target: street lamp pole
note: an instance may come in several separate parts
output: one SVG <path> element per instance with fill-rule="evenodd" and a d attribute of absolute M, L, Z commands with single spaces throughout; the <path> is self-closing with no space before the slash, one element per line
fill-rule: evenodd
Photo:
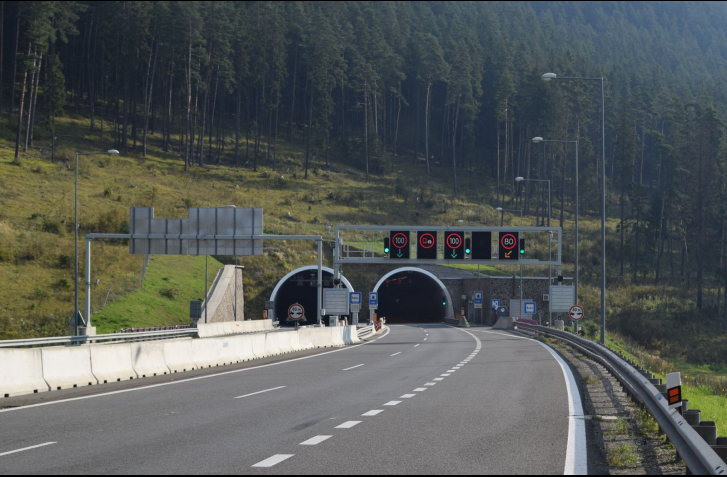
<path fill-rule="evenodd" d="M 113 149 L 104 152 L 86 153 L 76 153 L 75 170 L 74 205 L 74 264 L 75 268 L 74 281 L 75 285 L 74 300 L 74 307 L 75 305 L 73 320 L 76 337 L 79 333 L 79 323 L 82 322 L 90 328 L 90 320 L 88 323 L 84 320 L 79 307 L 79 264 L 78 241 L 78 232 L 79 228 L 78 219 L 78 189 L 79 167 L 79 156 L 84 156 L 110 154 L 118 154 L 118 151 Z"/>
<path fill-rule="evenodd" d="M 568 79 L 592 81 L 600 81 L 601 85 L 602 115 L 602 160 L 601 181 L 602 193 L 601 216 L 602 221 L 601 228 L 601 246 L 602 244 L 601 257 L 602 261 L 601 268 L 601 326 L 600 343 L 605 346 L 606 334 L 606 176 L 605 153 L 605 91 L 604 78 L 582 77 L 559 77 L 554 73 L 546 73 L 541 77 L 545 82 L 554 79 Z"/>

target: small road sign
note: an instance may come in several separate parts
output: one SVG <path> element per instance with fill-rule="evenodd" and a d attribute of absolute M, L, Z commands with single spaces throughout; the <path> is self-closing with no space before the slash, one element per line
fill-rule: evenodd
<path fill-rule="evenodd" d="M 362 293 L 360 292 L 351 292 L 350 295 L 350 304 L 353 305 L 360 305 L 362 301 Z"/>
<path fill-rule="evenodd" d="M 682 406 L 682 400 L 681 377 L 679 372 L 667 374 L 666 379 L 667 383 L 667 392 L 669 408 L 672 409 Z"/>
<path fill-rule="evenodd" d="M 295 303 L 289 307 L 288 312 L 288 317 L 294 321 L 298 321 L 304 318 L 305 311 L 303 306 L 297 303 Z"/>
<path fill-rule="evenodd" d="M 536 303 L 532 302 L 525 302 L 524 305 L 524 314 L 527 314 L 532 315 L 536 314 Z"/>
<path fill-rule="evenodd" d="M 498 309 L 500 306 L 500 300 L 498 299 L 491 299 L 490 302 L 490 308 L 493 309 Z"/>
<path fill-rule="evenodd" d="M 369 295 L 369 308 L 374 309 L 378 308 L 378 293 L 376 292 L 370 292 Z"/>
<path fill-rule="evenodd" d="M 583 319 L 585 314 L 583 307 L 579 305 L 574 305 L 574 306 L 570 308 L 569 313 L 568 311 L 570 318 L 574 321 L 579 321 Z"/>
<path fill-rule="evenodd" d="M 483 292 L 481 291 L 475 291 L 474 294 L 474 303 L 477 304 L 482 304 L 483 302 Z"/>

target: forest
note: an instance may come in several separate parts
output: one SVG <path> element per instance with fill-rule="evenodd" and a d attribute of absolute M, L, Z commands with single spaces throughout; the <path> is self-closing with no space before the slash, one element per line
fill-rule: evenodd
<path fill-rule="evenodd" d="M 452 198 L 472 194 L 457 177 L 478 177 L 479 189 L 491 191 L 489 205 L 520 210 L 544 223 L 547 215 L 547 189 L 515 181 L 516 177 L 552 181 L 554 226 L 574 211 L 574 150 L 570 143 L 532 143 L 532 137 L 579 142 L 580 215 L 597 219 L 600 208 L 600 172 L 605 159 L 608 214 L 617 224 L 608 237 L 609 277 L 625 283 L 658 285 L 667 282 L 693 290 L 697 307 L 727 318 L 724 257 L 727 226 L 725 140 L 727 57 L 727 7 L 717 2 L 351 2 L 4 1 L 0 3 L 0 114 L 13 120 L 17 165 L 33 145 L 37 128 L 51 131 L 51 160 L 56 160 L 55 118 L 75 112 L 91 119 L 88 134 L 111 140 L 123 154 L 145 156 L 150 136 L 160 137 L 163 150 L 177 155 L 187 171 L 213 164 L 256 171 L 261 167 L 276 170 L 280 144 L 299 143 L 305 150 L 304 174 L 307 179 L 312 156 L 326 163 L 332 154 L 371 177 L 391 171 L 397 162 L 420 163 L 428 175 L 449 177 Z M 605 151 L 601 151 L 601 82 L 540 80 L 547 71 L 563 76 L 605 78 Z M 706 289 L 716 290 L 716 299 L 705 305 Z"/>

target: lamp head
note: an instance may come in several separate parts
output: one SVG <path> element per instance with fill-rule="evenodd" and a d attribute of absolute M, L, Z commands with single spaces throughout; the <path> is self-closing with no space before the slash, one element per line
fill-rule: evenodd
<path fill-rule="evenodd" d="M 547 81 L 558 78 L 556 77 L 558 76 L 554 73 L 546 73 L 542 75 L 542 80 Z"/>
<path fill-rule="evenodd" d="M 524 178 L 522 177 L 516 177 L 515 180 L 515 182 L 520 182 L 524 180 Z"/>
<path fill-rule="evenodd" d="M 539 143 L 543 141 L 543 138 L 541 137 L 533 137 L 532 140 L 533 143 Z"/>
<path fill-rule="evenodd" d="M 108 154 L 119 154 L 119 151 L 115 149 L 112 149 L 107 151 Z"/>
<path fill-rule="evenodd" d="M 501 207 L 497 207 L 496 209 L 497 211 L 501 211 L 504 209 Z"/>

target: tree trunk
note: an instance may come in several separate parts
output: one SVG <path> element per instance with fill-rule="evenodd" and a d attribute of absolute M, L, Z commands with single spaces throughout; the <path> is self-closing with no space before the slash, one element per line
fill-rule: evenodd
<path fill-rule="evenodd" d="M 458 96 L 457 104 L 453 120 L 452 139 L 452 158 L 453 180 L 453 197 L 458 198 L 457 176 L 456 163 L 456 158 L 455 154 L 456 150 L 456 135 L 458 119 L 458 114 L 460 106 L 461 96 L 462 95 Z"/>
<path fill-rule="evenodd" d="M 3 74 L 3 62 L 4 40 L 4 1 L 0 1 L 0 114 L 3 109 L 3 80 L 2 82 Z"/>
<path fill-rule="evenodd" d="M 26 136 L 26 141 L 32 148 L 33 142 L 34 127 L 36 116 L 36 108 L 41 70 L 43 58 L 44 55 L 41 53 L 37 62 L 37 71 L 35 75 L 35 83 L 31 98 L 29 123 L 29 127 Z M 26 152 L 27 150 L 27 143 L 26 145 Z"/>
<path fill-rule="evenodd" d="M 305 170 L 304 176 L 307 180 L 308 176 L 309 161 L 310 153 L 310 146 L 312 125 L 313 107 L 313 103 L 314 81 L 312 77 L 310 83 L 310 99 L 308 111 L 308 117 L 309 115 L 307 133 L 306 147 Z"/>
<path fill-rule="evenodd" d="M 19 155 L 20 139 L 22 127 L 22 122 L 24 105 L 27 81 L 28 74 L 28 70 L 27 66 L 24 70 L 22 84 L 20 100 L 19 107 L 18 122 L 16 134 L 16 139 L 15 156 L 14 162 L 19 165 Z M 28 45 L 28 51 L 27 55 L 29 58 L 31 51 L 31 45 Z"/>
<path fill-rule="evenodd" d="M 8 113 L 9 115 L 12 114 L 14 103 L 14 98 L 15 88 L 17 76 L 17 66 L 18 60 L 20 25 L 20 13 L 18 12 L 16 16 L 16 33 L 15 46 L 13 60 L 13 71 L 11 79 L 10 105 Z"/>
<path fill-rule="evenodd" d="M 212 162 L 212 152 L 213 140 L 212 138 L 213 134 L 215 113 L 217 101 L 217 97 L 219 80 L 219 66 L 216 75 L 215 89 L 212 98 L 213 100 L 211 106 L 210 122 L 209 139 L 208 162 L 210 165 Z"/>
<path fill-rule="evenodd" d="M 151 106 L 151 101 L 153 94 L 153 86 L 155 71 L 155 67 L 158 50 L 158 44 L 152 40 L 152 46 L 150 54 L 150 60 L 151 74 L 148 66 L 145 91 L 144 116 L 143 139 L 143 157 L 146 157 L 147 151 L 147 141 L 149 118 L 149 110 Z"/>
<path fill-rule="evenodd" d="M 368 144 L 368 96 L 367 85 L 365 82 L 364 95 L 364 135 L 365 155 L 366 177 L 366 182 L 370 181 L 369 180 L 369 167 Z"/>
<path fill-rule="evenodd" d="M 659 222 L 658 243 L 658 250 L 656 263 L 655 270 L 655 285 L 659 285 L 661 264 L 664 250 L 665 214 L 666 191 L 662 193 L 660 212 Z"/>
<path fill-rule="evenodd" d="M 427 175 L 430 175 L 430 171 L 429 138 L 429 129 L 430 107 L 431 80 L 431 79 L 430 79 L 427 84 L 426 104 L 425 111 L 425 151 L 426 169 Z"/>
<path fill-rule="evenodd" d="M 292 143 L 293 137 L 293 128 L 295 105 L 296 89 L 297 71 L 298 47 L 295 51 L 294 68 L 292 79 L 291 96 L 289 116 L 288 129 L 288 141 Z"/>
<path fill-rule="evenodd" d="M 392 157 L 392 173 L 394 170 L 394 156 L 398 155 L 398 143 L 399 125 L 401 109 L 401 96 L 398 99 L 398 109 L 397 113 L 396 126 L 394 144 L 394 153 Z"/>
<path fill-rule="evenodd" d="M 186 127 L 185 134 L 186 138 L 185 151 L 185 172 L 188 171 L 190 163 L 190 147 L 189 138 L 191 131 L 191 113 L 192 91 L 192 63 L 191 65 L 192 57 L 192 24 L 190 20 L 190 27 L 188 51 L 186 79 L 187 81 L 187 98 L 186 121 Z M 171 102 L 171 96 L 170 98 L 170 104 Z"/>

